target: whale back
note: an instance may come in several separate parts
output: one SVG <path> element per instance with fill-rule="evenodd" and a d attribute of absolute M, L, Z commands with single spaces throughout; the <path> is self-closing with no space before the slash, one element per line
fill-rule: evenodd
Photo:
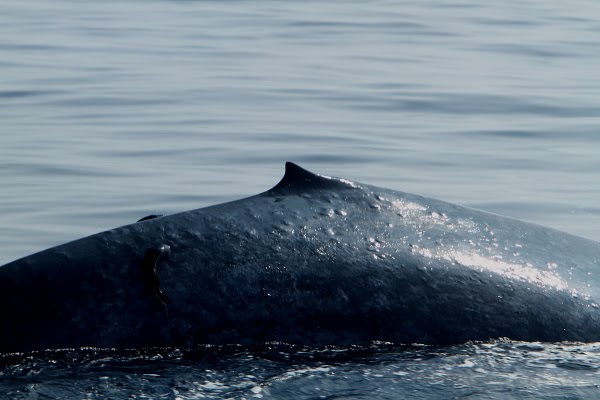
<path fill-rule="evenodd" d="M 203 343 L 260 343 L 272 341 L 312 344 L 358 344 L 378 340 L 400 343 L 448 343 L 504 337 L 521 340 L 570 340 L 593 341 L 600 339 L 598 304 L 600 245 L 596 242 L 532 224 L 420 196 L 311 173 L 289 162 L 283 179 L 271 189 L 253 197 L 167 216 L 147 219 L 34 254 L 0 268 L 0 318 L 6 322 L 0 333 L 0 351 L 80 346 L 135 347 L 154 345 L 191 345 Z"/>

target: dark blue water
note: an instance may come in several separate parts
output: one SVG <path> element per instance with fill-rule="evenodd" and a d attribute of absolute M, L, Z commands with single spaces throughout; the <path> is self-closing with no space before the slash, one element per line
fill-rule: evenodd
<path fill-rule="evenodd" d="M 551 2 L 399 1 L 327 2 L 301 1 L 51 1 L 27 0 L 0 4 L 0 264 L 56 244 L 136 220 L 148 214 L 177 212 L 254 194 L 273 186 L 283 173 L 283 161 L 292 160 L 313 171 L 434 197 L 547 225 L 600 241 L 600 4 L 592 1 Z M 494 343 L 439 349 L 340 349 L 342 357 L 321 349 L 229 350 L 194 351 L 170 349 L 140 354 L 86 350 L 1 358 L 0 392 L 23 398 L 47 397 L 182 398 L 406 398 L 598 398 L 598 346 Z"/>
<path fill-rule="evenodd" d="M 598 372 L 600 349 L 599 345 L 550 344 L 507 342 L 497 342 L 449 347 L 397 347 L 381 344 L 366 348 L 337 348 L 315 349 L 278 345 L 263 348 L 215 347 L 183 351 L 178 349 L 152 349 L 144 351 L 69 350 L 30 354 L 0 356 L 0 361 L 9 365 L 0 370 L 0 392 L 13 399 L 49 398 L 213 399 L 406 399 L 590 399 L 599 397 Z"/>

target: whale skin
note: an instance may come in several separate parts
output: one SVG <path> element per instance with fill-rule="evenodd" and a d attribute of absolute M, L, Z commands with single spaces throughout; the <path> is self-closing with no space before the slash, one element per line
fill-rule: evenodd
<path fill-rule="evenodd" d="M 0 267 L 0 352 L 9 352 L 90 346 L 120 348 L 234 343 L 248 345 L 276 342 L 316 345 L 354 345 L 378 341 L 440 345 L 500 338 L 528 341 L 600 341 L 600 243 L 541 226 L 424 197 L 312 173 L 287 162 L 285 175 L 275 187 L 261 194 L 244 199 L 167 216 L 152 215 L 137 222 L 45 250 Z"/>

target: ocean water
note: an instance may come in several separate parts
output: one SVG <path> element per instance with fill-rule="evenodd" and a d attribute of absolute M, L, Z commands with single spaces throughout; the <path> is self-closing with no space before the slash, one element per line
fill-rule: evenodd
<path fill-rule="evenodd" d="M 507 1 L 503 2 L 447 1 L 140 1 L 25 0 L 16 2 L 0 1 L 0 265 L 44 248 L 136 220 L 151 213 L 169 214 L 260 193 L 276 184 L 288 159 L 316 172 L 433 197 L 538 223 L 600 241 L 600 3 L 592 1 Z M 598 345 L 517 343 L 502 341 L 441 348 L 374 346 L 370 348 L 333 349 L 265 348 L 154 349 L 139 353 L 91 349 L 0 356 L 0 392 L 15 398 L 123 398 L 220 398 L 587 398 L 600 397 L 598 368 L 600 358 Z"/>

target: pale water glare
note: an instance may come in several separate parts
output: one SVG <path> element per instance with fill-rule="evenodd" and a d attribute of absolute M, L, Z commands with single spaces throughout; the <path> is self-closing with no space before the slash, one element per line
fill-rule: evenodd
<path fill-rule="evenodd" d="M 316 172 L 434 197 L 550 226 L 600 241 L 600 3 L 593 1 L 359 1 L 146 1 L 0 1 L 0 264 L 66 241 L 131 222 L 149 214 L 169 214 L 255 194 L 273 186 L 281 176 L 287 159 Z M 133 355 L 67 354 L 55 365 L 50 355 L 15 361 L 0 371 L 2 392 L 23 398 L 36 393 L 53 397 L 99 397 L 120 386 L 136 397 L 223 398 L 403 398 L 409 394 L 424 398 L 597 398 L 598 346 L 499 344 L 429 350 L 397 349 L 334 363 L 272 360 L 278 353 L 230 352 L 216 367 L 199 362 L 159 361 L 148 362 Z M 68 373 L 72 369 L 87 376 L 76 379 Z"/>

